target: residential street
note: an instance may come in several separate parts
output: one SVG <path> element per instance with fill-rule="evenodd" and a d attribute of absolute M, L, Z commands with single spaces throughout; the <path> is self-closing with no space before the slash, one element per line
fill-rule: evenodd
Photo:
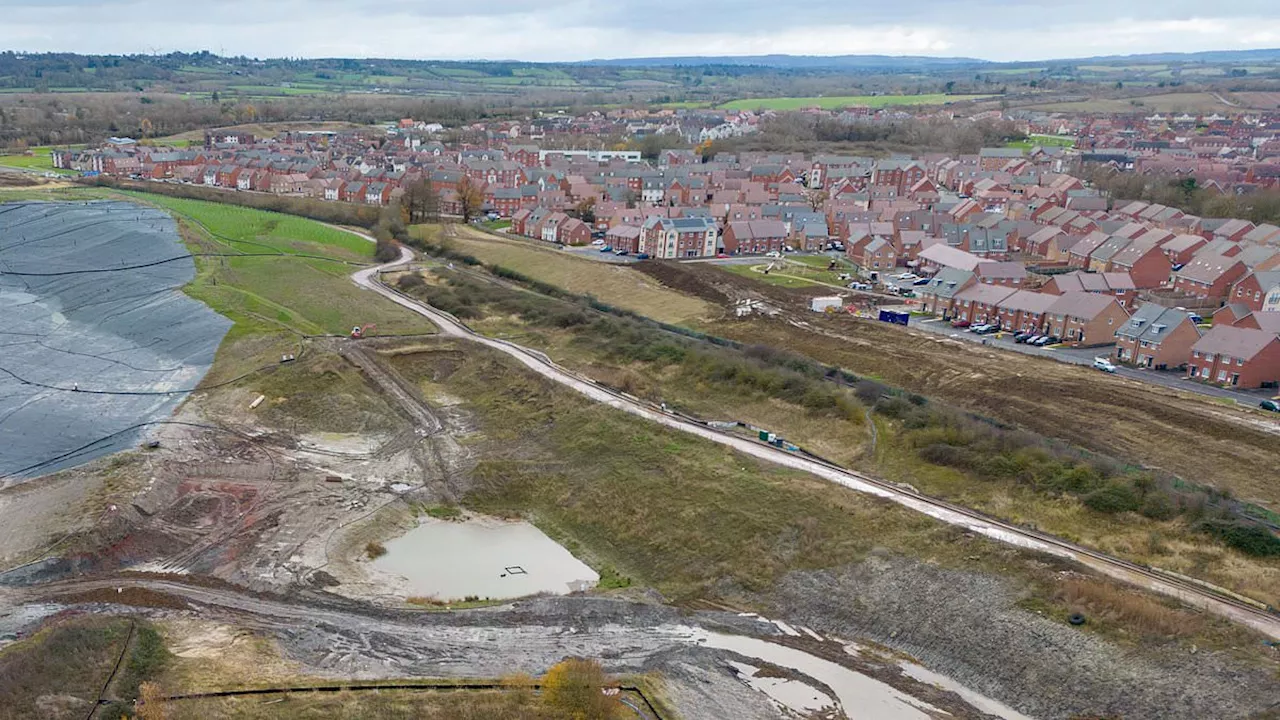
<path fill-rule="evenodd" d="M 978 335 L 959 328 L 952 328 L 950 324 L 939 319 L 913 317 L 909 326 L 922 331 L 945 335 L 956 339 L 978 343 L 983 343 L 1011 351 L 1031 355 L 1036 355 L 1071 364 L 1091 366 L 1095 357 L 1111 357 L 1114 351 L 1114 345 L 1089 348 L 1071 348 L 1063 346 L 1047 348 L 1031 347 L 1013 342 L 1013 333 L 1004 332 L 991 335 Z M 1166 387 L 1218 398 L 1232 400 L 1250 407 L 1256 407 L 1261 400 L 1276 394 L 1276 390 L 1231 390 L 1184 379 L 1184 374 L 1176 371 L 1158 371 L 1146 369 L 1139 369 L 1118 365 L 1117 375 L 1123 377 Z"/>

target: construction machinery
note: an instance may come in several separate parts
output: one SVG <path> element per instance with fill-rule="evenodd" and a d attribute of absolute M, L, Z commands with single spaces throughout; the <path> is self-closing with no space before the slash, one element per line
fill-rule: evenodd
<path fill-rule="evenodd" d="M 360 339 L 376 333 L 377 329 L 377 324 L 366 324 L 353 327 L 350 336 L 353 339 Z"/>

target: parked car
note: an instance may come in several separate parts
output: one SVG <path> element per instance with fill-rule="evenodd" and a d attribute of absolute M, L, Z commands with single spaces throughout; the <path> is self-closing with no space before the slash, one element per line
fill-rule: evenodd
<path fill-rule="evenodd" d="M 915 280 L 912 284 L 915 286 L 919 286 L 928 284 L 931 280 L 928 278 L 920 278 Z"/>
<path fill-rule="evenodd" d="M 613 253 L 617 256 L 625 256 L 629 254 L 629 251 L 625 249 L 620 249 Z"/>
<path fill-rule="evenodd" d="M 1028 345 L 1033 345 L 1043 336 L 1036 334 L 1032 334 L 1024 340 L 1024 343 Z"/>
<path fill-rule="evenodd" d="M 983 335 L 992 334 L 996 333 L 1000 331 L 1000 326 L 996 324 L 990 324 L 985 326 L 980 330 L 976 332 Z"/>
<path fill-rule="evenodd" d="M 965 328 L 969 326 L 970 322 L 966 320 L 956 320 L 951 322 L 951 326 L 954 328 Z"/>
<path fill-rule="evenodd" d="M 1107 358 L 1103 357 L 1095 357 L 1093 361 L 1093 368 L 1109 373 L 1115 373 L 1118 367 Z"/>
<path fill-rule="evenodd" d="M 1033 341 L 1028 343 L 1037 347 L 1043 347 L 1046 345 L 1050 344 L 1051 336 L 1040 336 Z"/>
<path fill-rule="evenodd" d="M 974 325 L 970 325 L 967 332 L 976 333 L 982 333 L 989 325 L 982 323 Z"/>
<path fill-rule="evenodd" d="M 769 251 L 766 255 L 766 257 L 773 258 L 777 258 L 781 257 L 781 253 L 777 251 Z"/>
<path fill-rule="evenodd" d="M 601 239 L 596 239 L 591 242 L 591 246 L 595 246 L 599 247 L 604 245 L 605 244 L 603 240 Z"/>
<path fill-rule="evenodd" d="M 1030 339 L 1034 337 L 1034 333 L 1028 332 L 1023 332 L 1015 335 L 1013 339 L 1016 344 L 1021 344 L 1026 342 Z"/>
<path fill-rule="evenodd" d="M 645 260 L 650 259 L 650 255 L 647 253 L 639 253 L 635 256 L 639 260 Z"/>
<path fill-rule="evenodd" d="M 1264 400 L 1259 403 L 1260 408 L 1267 411 L 1280 413 L 1280 402 L 1269 400 Z"/>
<path fill-rule="evenodd" d="M 721 252 L 716 254 L 716 258 L 721 259 L 725 259 L 729 258 L 729 255 L 725 253 Z"/>
<path fill-rule="evenodd" d="M 608 245 L 605 245 L 599 249 L 599 252 L 604 253 L 612 252 L 613 250 L 612 246 Z"/>

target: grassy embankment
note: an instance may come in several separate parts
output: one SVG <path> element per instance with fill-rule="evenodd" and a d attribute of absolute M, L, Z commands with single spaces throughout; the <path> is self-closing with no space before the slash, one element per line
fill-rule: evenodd
<path fill-rule="evenodd" d="M 771 264 L 767 262 L 748 264 L 723 264 L 716 267 L 728 272 L 779 287 L 794 288 L 822 287 L 832 285 L 844 288 L 849 281 L 841 280 L 839 275 L 843 273 L 855 273 L 857 269 L 855 264 L 843 258 L 836 259 L 837 270 L 833 271 L 827 269 L 832 259 L 826 256 L 789 256 L 781 263 L 775 263 L 775 268 L 767 274 L 762 271 Z"/>
<path fill-rule="evenodd" d="M 531 692 L 500 691 L 438 691 L 384 690 L 375 692 L 301 693 L 269 697 L 256 696 L 194 700 L 169 703 L 167 707 L 169 720 L 216 720 L 220 719 L 255 720 L 336 719 L 359 720 L 367 718 L 382 720 L 553 720 L 554 716 L 544 713 Z"/>
<path fill-rule="evenodd" d="M 177 217 L 184 240 L 194 252 L 243 254 L 247 257 L 206 257 L 197 261 L 197 276 L 185 292 L 236 322 L 223 344 L 207 382 L 216 382 L 257 364 L 265 357 L 279 358 L 279 353 L 296 350 L 300 335 L 346 335 L 354 325 L 376 323 L 380 334 L 430 333 L 434 328 L 427 320 L 394 305 L 377 300 L 355 286 L 348 277 L 359 265 L 373 263 L 373 244 L 357 236 L 308 219 L 271 212 L 208 202 L 129 192 L 129 198 L 165 209 Z M 248 255 L 277 252 L 279 256 L 253 257 Z"/>
<path fill-rule="evenodd" d="M 1030 524 L 1142 562 L 1195 574 L 1271 602 L 1278 563 L 1265 556 L 1272 548 L 1256 525 L 1242 522 L 1241 508 L 1231 498 L 1030 433 L 1014 431 L 916 396 L 894 395 L 895 403 L 880 399 L 889 388 L 872 384 L 854 394 L 833 391 L 830 383 L 809 384 L 823 373 L 812 361 L 785 353 L 759 351 L 736 355 L 689 346 L 620 320 L 596 318 L 571 305 L 553 305 L 528 293 L 497 291 L 455 273 L 431 278 L 414 292 L 467 319 L 477 330 L 542 348 L 559 361 L 640 396 L 670 404 L 706 418 L 740 420 L 770 428 L 822 455 L 1019 522 Z M 879 438 L 874 455 L 867 453 L 869 436 L 860 408 L 873 406 Z"/>
<path fill-rule="evenodd" d="M 1252 645 L 1245 634 L 1229 624 L 1098 579 L 1077 577 L 1069 588 L 1060 581 L 1058 564 L 967 533 L 901 507 L 809 476 L 746 458 L 723 447 L 619 413 L 527 373 L 503 356 L 469 349 L 466 363 L 458 363 L 453 344 L 393 358 L 399 372 L 418 381 L 425 395 L 459 397 L 479 419 L 484 441 L 475 440 L 482 459 L 475 471 L 476 489 L 465 502 L 476 511 L 507 516 L 524 515 L 602 572 L 609 588 L 635 583 L 656 588 L 676 603 L 698 606 L 708 603 L 767 612 L 787 612 L 770 604 L 769 593 L 788 573 L 844 567 L 885 551 L 945 568 L 995 574 L 1010 582 L 1025 605 L 1063 621 L 1069 612 L 1086 611 L 1092 619 L 1088 629 L 1125 642 L 1194 642 L 1213 647 Z M 763 391 L 742 390 L 743 403 L 759 402 Z"/>
<path fill-rule="evenodd" d="M 139 691 L 139 685 L 159 673 L 170 659 L 159 634 L 150 624 L 138 621 L 133 640 L 126 649 L 130 621 L 122 618 L 84 617 L 52 623 L 29 638 L 0 650 L 0 720 L 39 718 L 80 718 L 95 705 L 122 652 L 128 651 L 108 692 L 109 705 L 98 712 L 100 717 L 118 718 L 127 715 Z"/>
<path fill-rule="evenodd" d="M 704 301 L 665 288 L 650 278 L 628 267 L 601 263 L 570 256 L 559 251 L 539 247 L 527 241 L 500 238 L 465 227 L 457 227 L 456 236 L 446 241 L 461 252 L 471 255 L 484 261 L 517 269 L 537 279 L 575 293 L 594 296 L 602 301 L 667 322 L 676 323 L 692 322 L 710 315 L 715 311 Z M 439 228 L 413 227 L 416 237 L 439 237 Z"/>
<path fill-rule="evenodd" d="M 24 153 L 20 154 L 0 154 L 0 166 L 19 168 L 26 170 L 37 170 L 62 175 L 79 175 L 74 171 L 53 168 L 51 155 L 53 148 L 49 146 L 39 146 L 30 149 L 30 155 Z"/>
<path fill-rule="evenodd" d="M 211 257 L 197 260 L 197 276 L 184 291 L 235 322 L 221 346 L 204 382 L 206 386 L 236 378 L 259 368 L 271 368 L 266 372 L 257 372 L 208 400 L 216 411 L 225 412 L 261 393 L 272 399 L 257 411 L 258 422 L 295 431 L 378 432 L 391 428 L 395 414 L 365 381 L 359 370 L 329 353 L 314 351 L 313 343 L 302 336 L 348 334 L 353 326 L 374 323 L 381 335 L 430 334 L 436 329 L 424 318 L 379 299 L 353 285 L 348 276 L 360 266 L 373 262 L 373 242 L 312 220 L 272 212 L 201 201 L 128 192 L 130 198 L 166 209 L 177 217 L 184 240 L 194 252 L 227 253 L 283 253 L 273 257 Z M 297 355 L 297 363 L 278 365 L 284 353 Z M 303 254 L 331 259 L 305 258 Z"/>

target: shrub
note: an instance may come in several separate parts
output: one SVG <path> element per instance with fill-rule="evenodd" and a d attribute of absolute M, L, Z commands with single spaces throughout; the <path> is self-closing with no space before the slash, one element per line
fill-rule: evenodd
<path fill-rule="evenodd" d="M 1280 556 L 1280 539 L 1268 528 L 1255 524 L 1223 519 L 1206 519 L 1196 525 L 1196 529 L 1218 539 L 1231 547 L 1247 554 L 1261 557 Z"/>
<path fill-rule="evenodd" d="M 1143 515 L 1154 520 L 1164 521 L 1172 519 L 1178 515 L 1179 509 L 1170 496 L 1163 492 L 1151 492 L 1146 498 L 1138 512 Z"/>
<path fill-rule="evenodd" d="M 876 413 L 892 418 L 900 418 L 910 414 L 913 408 L 909 401 L 899 396 L 893 395 L 881 397 L 875 404 L 874 409 Z"/>
<path fill-rule="evenodd" d="M 967 469 L 972 467 L 974 459 L 972 453 L 966 448 L 942 443 L 938 443 L 921 448 L 918 452 L 919 457 L 929 463 L 960 469 Z"/>
<path fill-rule="evenodd" d="M 369 541 L 365 547 L 365 554 L 370 559 L 376 559 L 386 554 L 387 550 L 384 545 L 376 541 Z"/>
<path fill-rule="evenodd" d="M 463 514 L 462 510 L 455 506 L 443 505 L 437 505 L 425 508 L 425 513 L 429 516 L 436 519 L 451 520 L 456 520 L 462 518 Z"/>
<path fill-rule="evenodd" d="M 402 290 L 409 290 L 415 288 L 421 287 L 425 285 L 425 280 L 421 274 L 417 273 L 403 274 L 397 280 L 397 286 Z"/>
<path fill-rule="evenodd" d="M 1085 496 L 1083 501 L 1086 506 L 1096 511 L 1111 514 L 1135 511 L 1140 507 L 1141 503 L 1139 496 L 1131 485 L 1123 482 L 1111 482 Z"/>

